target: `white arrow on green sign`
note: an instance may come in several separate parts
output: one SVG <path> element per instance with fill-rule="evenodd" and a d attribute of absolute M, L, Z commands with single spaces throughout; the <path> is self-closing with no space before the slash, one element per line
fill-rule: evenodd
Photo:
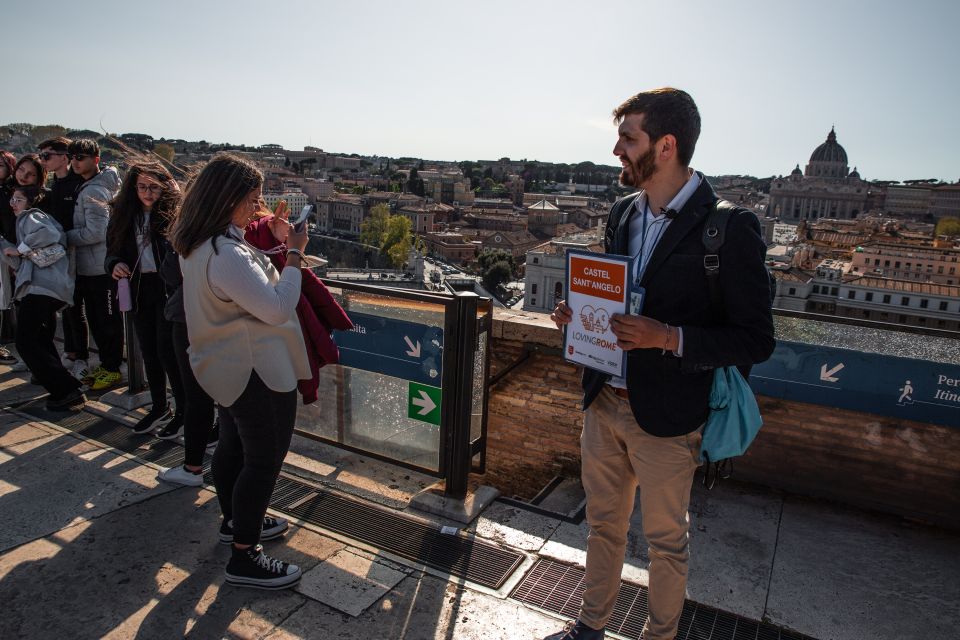
<path fill-rule="evenodd" d="M 441 406 L 442 392 L 441 388 L 421 384 L 409 381 L 408 394 L 408 418 L 440 426 L 441 418 Z"/>

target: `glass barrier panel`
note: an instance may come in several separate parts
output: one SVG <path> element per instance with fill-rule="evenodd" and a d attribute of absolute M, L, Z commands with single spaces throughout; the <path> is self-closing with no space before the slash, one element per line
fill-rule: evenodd
<path fill-rule="evenodd" d="M 318 402 L 299 407 L 297 429 L 319 438 L 434 473 L 439 472 L 442 443 L 440 438 L 443 397 L 441 388 L 445 318 L 450 301 L 433 295 L 381 293 L 331 285 L 330 291 L 355 324 L 351 331 L 334 331 L 334 338 L 340 350 L 340 364 L 321 368 Z"/>

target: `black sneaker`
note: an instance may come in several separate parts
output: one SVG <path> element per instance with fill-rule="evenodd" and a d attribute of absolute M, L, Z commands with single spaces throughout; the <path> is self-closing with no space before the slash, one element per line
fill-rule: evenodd
<path fill-rule="evenodd" d="M 160 410 L 153 409 L 149 412 L 134 425 L 133 432 L 137 434 L 144 434 L 149 432 L 158 427 L 163 426 L 170 422 L 173 418 L 173 413 L 168 406 Z"/>
<path fill-rule="evenodd" d="M 227 583 L 238 586 L 244 586 L 265 589 L 283 589 L 293 586 L 300 580 L 302 573 L 300 568 L 296 565 L 274 559 L 264 554 L 261 545 L 256 545 L 243 550 L 234 549 L 225 571 L 225 578 Z"/>
<path fill-rule="evenodd" d="M 563 631 L 547 636 L 542 640 L 602 640 L 605 636 L 605 629 L 597 630 L 587 626 L 578 619 L 574 622 L 568 622 Z"/>
<path fill-rule="evenodd" d="M 87 400 L 83 392 L 78 388 L 73 390 L 62 396 L 57 398 L 49 397 L 46 402 L 46 410 L 55 412 L 64 411 L 71 411 L 81 409 Z"/>
<path fill-rule="evenodd" d="M 175 414 L 171 420 L 156 434 L 156 437 L 163 440 L 172 440 L 177 438 L 180 434 L 183 428 L 183 416 L 180 414 Z"/>
<path fill-rule="evenodd" d="M 280 537 L 289 529 L 289 523 L 287 519 L 274 517 L 266 514 L 263 519 L 261 532 L 260 541 L 269 541 Z M 221 544 L 230 544 L 234 541 L 232 525 L 232 520 L 225 520 L 222 524 L 219 533 L 219 539 Z"/>

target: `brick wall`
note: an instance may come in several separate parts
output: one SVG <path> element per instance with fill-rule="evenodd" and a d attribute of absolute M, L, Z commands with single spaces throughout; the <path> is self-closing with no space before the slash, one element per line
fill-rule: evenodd
<path fill-rule="evenodd" d="M 735 478 L 801 494 L 826 498 L 862 507 L 903 515 L 960 529 L 960 429 L 894 419 L 863 413 L 762 397 L 759 401 L 765 424 L 746 456 L 735 461 Z M 579 439 L 582 421 L 579 369 L 564 362 L 560 355 L 560 335 L 544 315 L 497 311 L 491 343 L 491 376 L 495 376 L 528 353 L 526 358 L 490 389 L 488 417 L 487 473 L 480 479 L 507 494 L 531 498 L 555 475 L 573 476 L 579 472 Z"/>

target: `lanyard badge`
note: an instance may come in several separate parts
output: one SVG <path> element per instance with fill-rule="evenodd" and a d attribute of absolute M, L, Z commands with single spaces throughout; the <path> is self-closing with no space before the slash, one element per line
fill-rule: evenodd
<path fill-rule="evenodd" d="M 635 281 L 630 293 L 629 313 L 632 315 L 641 315 L 646 294 L 645 288 L 641 286 Z"/>

